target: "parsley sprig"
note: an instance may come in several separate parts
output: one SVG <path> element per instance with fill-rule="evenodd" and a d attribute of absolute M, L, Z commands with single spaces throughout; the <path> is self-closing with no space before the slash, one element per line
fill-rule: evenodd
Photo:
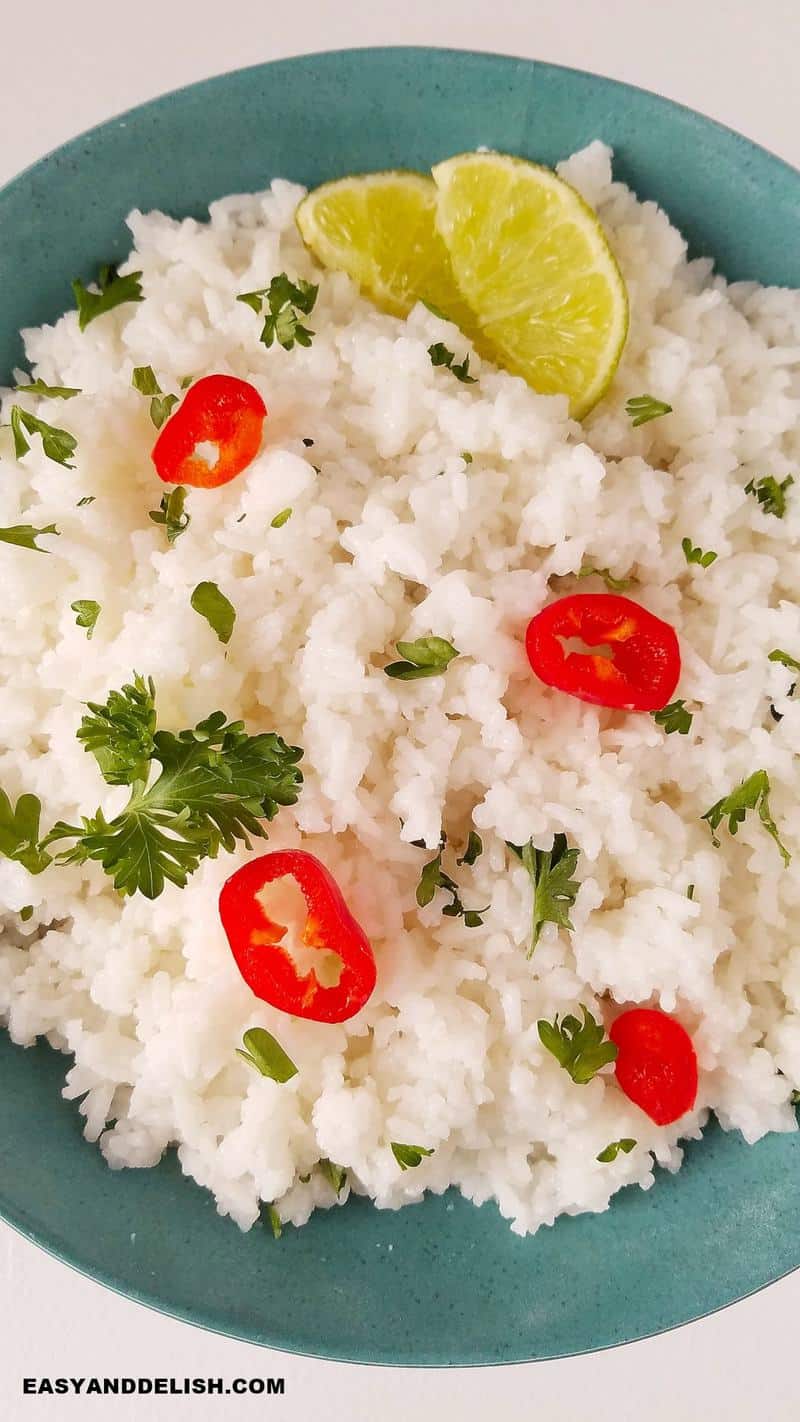
<path fill-rule="evenodd" d="M 238 295 L 237 300 L 249 306 L 256 314 L 265 317 L 260 339 L 269 348 L 275 341 L 288 351 L 296 344 L 305 347 L 311 346 L 314 331 L 301 323 L 300 315 L 308 315 L 313 311 L 319 287 L 300 278 L 293 283 L 284 271 L 271 280 L 269 287 Z"/>
<path fill-rule="evenodd" d="M 17 384 L 14 389 L 18 393 L 27 393 L 39 395 L 46 398 L 68 400 L 82 393 L 80 388 L 49 385 L 40 378 L 28 383 Z"/>
<path fill-rule="evenodd" d="M 40 872 L 51 862 L 50 847 L 72 839 L 72 844 L 56 853 L 58 863 L 99 862 L 121 894 L 141 893 L 152 900 L 160 895 L 168 881 L 182 888 L 204 859 L 266 835 L 263 820 L 272 820 L 280 806 L 296 803 L 303 779 L 297 765 L 303 751 L 288 745 L 275 733 L 248 736 L 241 721 L 229 723 L 222 711 L 216 711 L 192 728 L 176 733 L 156 729 L 153 681 L 136 675 L 133 683 L 111 693 L 104 704 L 90 703 L 77 736 L 95 757 L 106 782 L 131 787 L 127 805 L 109 821 L 101 809 L 77 826 L 60 822 L 39 842 L 38 827 L 41 805 L 36 796 L 23 796 L 13 812 L 5 795 L 0 802 L 0 852 L 27 864 L 32 872 Z"/>
<path fill-rule="evenodd" d="M 141 302 L 144 298 L 141 286 L 142 272 L 130 273 L 124 276 L 119 275 L 115 266 L 107 264 L 100 267 L 96 284 L 99 289 L 95 291 L 88 288 L 78 279 L 73 280 L 71 284 L 78 311 L 80 331 L 84 330 L 89 323 L 101 315 L 122 304 L 130 302 Z"/>
<path fill-rule="evenodd" d="M 583 1018 L 582 1024 L 573 1014 L 566 1014 L 560 1023 L 557 1014 L 552 1023 L 546 1020 L 539 1020 L 537 1024 L 538 1034 L 543 1045 L 569 1074 L 576 1084 L 587 1084 L 603 1067 L 616 1059 L 618 1050 L 614 1043 L 606 1039 L 603 1026 L 596 1022 L 591 1012 L 581 1003 Z"/>
<path fill-rule="evenodd" d="M 431 345 L 427 350 L 433 367 L 446 367 L 461 383 L 477 383 L 477 378 L 469 375 L 469 364 L 470 358 L 467 354 L 460 363 L 456 363 L 454 351 L 449 350 L 441 341 Z"/>
<path fill-rule="evenodd" d="M 243 1049 L 237 1048 L 236 1053 L 262 1075 L 279 1083 L 285 1083 L 297 1075 L 298 1069 L 271 1033 L 260 1027 L 247 1029 L 243 1036 Z"/>
<path fill-rule="evenodd" d="M 778 847 L 785 866 L 791 862 L 791 855 L 781 841 L 775 821 L 771 813 L 769 798 L 771 787 L 767 771 L 762 769 L 753 773 L 729 794 L 718 801 L 701 817 L 709 823 L 712 833 L 712 841 L 717 848 L 721 844 L 716 832 L 723 820 L 727 819 L 729 832 L 734 836 L 749 810 L 757 810 L 761 822 Z"/>
<path fill-rule="evenodd" d="M 416 891 L 416 902 L 422 908 L 430 904 L 440 889 L 451 896 L 451 902 L 442 908 L 443 915 L 449 917 L 462 917 L 467 928 L 481 927 L 488 905 L 481 909 L 466 909 L 461 899 L 459 887 L 450 875 L 444 871 L 442 860 L 447 841 L 444 834 L 441 839 L 438 854 L 423 867 Z M 456 863 L 473 865 L 482 849 L 482 845 L 478 836 L 470 834 L 467 847 L 463 856 Z"/>
<path fill-rule="evenodd" d="M 133 368 L 131 386 L 141 394 L 150 398 L 149 412 L 151 420 L 156 429 L 160 429 L 167 419 L 175 405 L 179 403 L 179 397 L 174 394 L 164 394 L 152 368 L 150 365 Z"/>
<path fill-rule="evenodd" d="M 101 605 L 96 600 L 86 599 L 79 599 L 71 603 L 71 610 L 76 613 L 76 625 L 87 630 L 87 640 L 91 640 L 95 627 L 101 611 Z"/>
<path fill-rule="evenodd" d="M 69 461 L 77 447 L 77 439 L 66 430 L 49 424 L 18 405 L 12 405 L 10 413 L 10 423 L 13 437 L 15 457 L 19 460 L 29 451 L 31 446 L 27 435 L 40 435 L 43 451 L 47 458 L 69 469 L 75 468 Z"/>
<path fill-rule="evenodd" d="M 149 511 L 149 519 L 159 525 L 164 525 L 168 542 L 172 546 L 180 535 L 187 529 L 191 521 L 191 517 L 185 509 L 187 493 L 185 486 L 178 485 L 162 496 L 158 510 Z"/>
<path fill-rule="evenodd" d="M 712 550 L 704 551 L 698 546 L 693 546 L 691 538 L 685 536 L 681 541 L 681 545 L 687 564 L 696 564 L 705 569 L 715 562 L 719 554 Z"/>
<path fill-rule="evenodd" d="M 398 641 L 396 645 L 397 651 L 404 660 L 391 663 L 384 668 L 385 674 L 391 678 L 405 680 L 423 679 L 443 674 L 452 660 L 459 655 L 458 650 L 448 641 L 437 636 L 420 637 L 412 642 Z"/>
<path fill-rule="evenodd" d="M 771 514 L 778 518 L 783 518 L 786 511 L 786 495 L 788 490 L 794 483 L 794 477 L 788 474 L 780 484 L 773 476 L 767 476 L 757 479 L 751 479 L 745 486 L 745 492 L 754 496 L 765 514 Z"/>
<path fill-rule="evenodd" d="M 529 876 L 533 889 L 532 924 L 530 942 L 526 957 L 531 957 L 538 943 L 543 925 L 548 921 L 572 931 L 568 910 L 575 902 L 581 883 L 571 877 L 576 869 L 580 851 L 577 847 L 568 848 L 567 835 L 560 833 L 554 835 L 553 844 L 549 851 L 537 849 L 531 840 L 521 846 L 507 842 L 507 846 L 523 864 Z"/>
<path fill-rule="evenodd" d="M 393 1154 L 402 1171 L 420 1166 L 423 1158 L 433 1155 L 433 1149 L 415 1145 L 391 1142 L 390 1146 Z"/>
<path fill-rule="evenodd" d="M 603 1163 L 609 1163 L 615 1161 L 620 1152 L 628 1155 L 635 1147 L 637 1143 L 635 1139 L 631 1138 L 623 1138 L 610 1142 L 596 1157 L 597 1161 Z"/>
<path fill-rule="evenodd" d="M 687 710 L 684 699 L 679 699 L 652 713 L 654 721 L 665 730 L 666 734 L 676 733 L 683 735 L 688 734 L 693 721 L 693 713 Z"/>
<path fill-rule="evenodd" d="M 632 422 L 634 428 L 642 425 L 672 412 L 672 406 L 648 394 L 629 398 L 626 403 L 625 410 Z"/>
<path fill-rule="evenodd" d="M 16 546 L 48 554 L 49 549 L 40 548 L 36 542 L 37 538 L 43 535 L 48 535 L 60 536 L 59 529 L 52 524 L 39 528 L 29 525 L 17 525 L 0 528 L 0 541 Z"/>

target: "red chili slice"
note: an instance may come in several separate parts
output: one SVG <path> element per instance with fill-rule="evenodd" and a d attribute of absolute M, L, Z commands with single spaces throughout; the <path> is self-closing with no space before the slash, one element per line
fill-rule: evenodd
<path fill-rule="evenodd" d="M 619 1049 L 615 1065 L 617 1081 L 623 1093 L 658 1125 L 669 1125 L 694 1107 L 698 1086 L 697 1060 L 691 1038 L 680 1023 L 657 1009 L 635 1008 L 622 1013 L 611 1026 L 609 1036 Z"/>
<path fill-rule="evenodd" d="M 287 1013 L 320 1022 L 340 1023 L 355 1015 L 368 1000 L 376 983 L 376 967 L 371 945 L 348 908 L 334 878 L 320 861 L 302 849 L 271 852 L 244 865 L 223 885 L 219 902 L 220 915 L 238 970 L 256 996 Z M 302 938 L 308 947 L 337 953 L 343 965 L 337 986 L 323 987 L 313 970 L 301 977 L 282 942 L 288 927 L 271 920 L 257 896 L 267 884 L 285 877 L 293 878 L 302 892 L 308 912 Z"/>
<path fill-rule="evenodd" d="M 250 383 L 228 375 L 214 374 L 200 379 L 189 388 L 181 403 L 161 429 L 151 454 L 158 476 L 166 483 L 206 488 L 218 487 L 231 481 L 251 463 L 259 451 L 267 409 L 258 391 Z M 218 459 L 212 465 L 195 453 L 196 447 L 204 442 L 218 446 Z"/>
<path fill-rule="evenodd" d="M 602 593 L 569 595 L 547 606 L 530 621 L 526 634 L 526 650 L 532 669 L 542 681 L 587 702 L 644 713 L 661 709 L 670 701 L 680 676 L 681 660 L 677 636 L 673 628 L 638 604 L 620 595 Z M 607 644 L 613 649 L 613 658 L 577 651 L 565 652 L 561 639 L 579 639 L 589 647 Z"/>

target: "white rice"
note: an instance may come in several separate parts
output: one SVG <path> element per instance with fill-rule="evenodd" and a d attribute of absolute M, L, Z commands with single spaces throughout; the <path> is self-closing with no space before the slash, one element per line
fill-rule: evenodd
<path fill-rule="evenodd" d="M 612 181 L 609 150 L 596 142 L 560 168 L 600 211 L 633 300 L 630 340 L 611 392 L 582 427 L 569 419 L 564 398 L 545 398 L 473 356 L 477 385 L 462 385 L 426 355 L 433 340 L 465 353 L 464 337 L 420 306 L 403 322 L 380 314 L 344 276 L 316 273 L 292 223 L 300 189 L 288 183 L 213 204 L 207 225 L 134 211 L 129 221 L 146 296 L 79 331 L 75 312 L 24 336 L 34 374 L 85 392 L 68 403 L 23 397 L 28 407 L 79 438 L 74 473 L 43 458 L 38 439 L 20 465 L 3 443 L 0 523 L 58 524 L 47 558 L 1 545 L 0 785 L 42 797 L 45 825 L 119 803 L 74 735 L 84 708 L 139 672 L 155 678 L 160 725 L 186 727 L 216 708 L 305 748 L 303 794 L 270 828 L 270 848 L 302 843 L 330 867 L 375 947 L 379 986 L 359 1016 L 337 1027 L 291 1018 L 255 999 L 237 972 L 216 912 L 218 891 L 248 851 L 205 862 L 185 890 L 121 900 L 99 866 L 52 867 L 39 877 L 1 860 L 0 1014 L 17 1044 L 42 1036 L 74 1058 L 65 1086 L 111 1167 L 151 1166 L 174 1144 L 184 1172 L 214 1192 L 220 1212 L 249 1228 L 265 1200 L 296 1225 L 337 1199 L 316 1163 L 328 1156 L 347 1168 L 349 1188 L 391 1209 L 454 1185 L 476 1203 L 492 1197 L 520 1234 L 566 1213 L 602 1210 L 624 1184 L 652 1185 L 654 1163 L 678 1169 L 681 1137 L 698 1137 L 710 1111 L 749 1140 L 796 1128 L 790 1097 L 800 1075 L 800 812 L 795 789 L 800 697 L 789 698 L 790 673 L 766 659 L 775 646 L 800 657 L 800 478 L 779 521 L 743 491 L 752 476 L 797 474 L 800 463 L 800 294 L 725 283 L 706 261 L 687 262 L 684 241 L 661 211 Z M 637 578 L 630 595 L 678 628 L 684 661 L 678 694 L 697 706 L 691 735 L 665 735 L 649 716 L 596 709 L 537 683 L 524 657 L 524 626 L 556 590 L 602 590 L 601 581 L 571 579 L 584 562 Z M 222 489 L 189 493 L 190 528 L 171 549 L 148 516 L 163 492 L 151 466 L 148 402 L 130 388 L 132 367 L 146 364 L 173 390 L 181 376 L 227 371 L 254 382 L 270 408 L 263 451 L 247 473 Z M 693 1035 L 701 1072 L 696 1110 L 671 1127 L 657 1128 L 617 1088 L 612 1070 L 579 1087 L 540 1044 L 535 1023 L 585 1004 L 608 1023 L 615 1004 L 652 1003 L 677 1016 Z M 531 962 L 526 960 L 531 887 L 521 864 L 508 864 L 504 840 L 548 846 L 561 830 L 581 849 L 572 935 L 547 925 Z M 264 348 L 256 316 L 234 298 L 283 270 L 320 280 L 311 349 Z M 418 910 L 415 886 L 443 827 L 459 849 L 474 824 L 486 847 L 474 870 L 459 870 L 467 905 L 492 904 L 480 929 L 442 916 L 440 898 Z M 788 870 L 754 813 L 715 849 L 702 812 L 759 768 L 772 780 L 772 810 L 794 861 Z M 453 641 L 461 654 L 443 677 L 405 684 L 383 675 L 397 640 L 432 633 Z M 258 1076 L 234 1052 L 248 1027 L 271 1030 L 300 1070 L 284 1085 Z M 227 650 L 188 602 L 199 580 L 214 579 L 237 607 L 237 627 Z M 634 431 L 624 401 L 649 391 L 675 411 Z M 76 598 L 97 598 L 103 612 L 90 642 L 69 607 Z M 434 1148 L 418 1169 L 399 1171 L 391 1140 Z M 709 569 L 686 566 L 682 536 L 720 556 Z M 638 1147 L 609 1165 L 595 1159 L 608 1142 L 628 1135 Z M 279 530 L 269 521 L 287 505 L 294 514 Z"/>

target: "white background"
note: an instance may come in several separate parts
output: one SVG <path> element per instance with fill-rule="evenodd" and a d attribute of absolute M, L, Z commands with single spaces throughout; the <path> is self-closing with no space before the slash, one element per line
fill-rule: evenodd
<path fill-rule="evenodd" d="M 262 1417 L 282 1422 L 302 1416 L 375 1422 L 457 1416 L 460 1422 L 498 1416 L 511 1422 L 536 1416 L 551 1422 L 631 1422 L 644 1414 L 650 1422 L 794 1422 L 800 1414 L 796 1337 L 800 1312 L 800 1273 L 707 1320 L 652 1340 L 588 1357 L 495 1369 L 438 1372 L 374 1369 L 292 1357 L 207 1334 L 123 1300 L 58 1264 L 0 1224 L 0 1417 L 5 1422 L 92 1416 L 119 1422 Z M 299 52 L 353 45 L 412 43 L 494 50 L 590 69 L 666 94 L 733 126 L 800 167 L 800 21 L 797 0 L 447 0 L 141 0 L 123 12 L 107 0 L 39 0 L 35 5 L 4 0 L 2 29 L 4 57 L 0 101 L 0 182 L 72 135 L 135 103 L 213 73 Z M 36 1399 L 20 1395 L 23 1375 L 44 1375 L 285 1376 L 285 1399 Z"/>

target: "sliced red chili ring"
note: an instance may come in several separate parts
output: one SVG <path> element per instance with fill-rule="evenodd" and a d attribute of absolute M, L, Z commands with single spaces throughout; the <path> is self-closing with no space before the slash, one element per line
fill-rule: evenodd
<path fill-rule="evenodd" d="M 167 483 L 206 488 L 218 487 L 231 481 L 249 465 L 259 452 L 267 409 L 260 394 L 249 382 L 225 374 L 215 374 L 200 379 L 189 388 L 181 403 L 161 429 L 151 454 L 159 478 Z M 197 447 L 204 444 L 216 445 L 218 453 L 215 463 L 209 463 L 197 453 Z"/>
<path fill-rule="evenodd" d="M 694 1107 L 698 1086 L 698 1071 L 696 1054 L 690 1036 L 678 1021 L 657 1009 L 633 1008 L 620 1014 L 610 1028 L 609 1036 L 618 1048 L 615 1069 L 617 1081 L 623 1093 L 658 1125 L 668 1125 Z"/>
<path fill-rule="evenodd" d="M 349 1019 L 363 1007 L 376 985 L 376 965 L 371 945 L 347 906 L 341 892 L 327 868 L 310 853 L 300 850 L 273 851 L 245 864 L 223 885 L 219 902 L 221 920 L 240 974 L 256 996 L 282 1011 L 319 1022 L 338 1023 Z M 324 987 L 313 970 L 301 976 L 283 942 L 288 926 L 272 921 L 258 897 L 267 885 L 286 876 L 294 880 L 306 901 L 307 916 L 301 940 L 308 947 L 337 954 L 343 964 L 337 985 Z"/>
<path fill-rule="evenodd" d="M 568 595 L 547 606 L 530 621 L 526 634 L 526 650 L 531 667 L 543 682 L 589 703 L 630 710 L 648 712 L 663 708 L 670 700 L 679 680 L 681 665 L 679 644 L 675 629 L 638 604 L 620 595 L 602 593 Z M 577 638 L 589 648 L 606 644 L 613 650 L 612 658 L 590 652 L 566 651 L 562 642 Z"/>

